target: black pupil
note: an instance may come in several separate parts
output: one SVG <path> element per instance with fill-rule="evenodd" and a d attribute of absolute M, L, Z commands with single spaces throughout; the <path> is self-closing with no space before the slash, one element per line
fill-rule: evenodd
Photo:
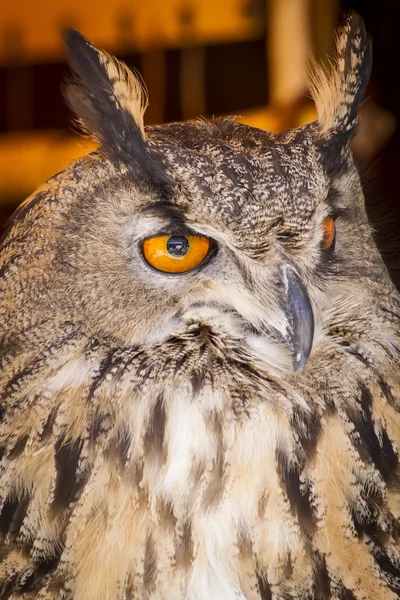
<path fill-rule="evenodd" d="M 182 257 L 188 252 L 189 248 L 189 240 L 184 236 L 171 236 L 167 241 L 166 247 L 168 252 L 171 256 L 178 257 Z"/>

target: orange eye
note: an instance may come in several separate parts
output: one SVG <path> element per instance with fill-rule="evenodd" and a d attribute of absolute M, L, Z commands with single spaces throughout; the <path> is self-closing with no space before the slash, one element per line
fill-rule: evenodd
<path fill-rule="evenodd" d="M 335 221 L 333 217 L 327 217 L 322 221 L 323 234 L 322 245 L 324 249 L 329 249 L 333 244 L 335 240 L 335 235 L 336 231 L 335 226 Z"/>
<path fill-rule="evenodd" d="M 175 236 L 163 236 L 151 238 L 144 241 L 143 246 L 143 254 L 147 262 L 155 269 L 168 273 L 182 273 L 190 270 L 197 266 L 205 259 L 209 252 L 210 248 L 210 241 L 207 237 L 193 236 L 173 235 Z"/>

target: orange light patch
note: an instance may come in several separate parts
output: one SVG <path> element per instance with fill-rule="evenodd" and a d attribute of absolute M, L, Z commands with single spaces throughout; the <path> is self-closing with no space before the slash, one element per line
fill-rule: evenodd
<path fill-rule="evenodd" d="M 329 249 L 332 245 L 335 239 L 335 232 L 336 234 L 335 225 L 335 221 L 333 217 L 328 217 L 322 222 L 323 234 L 322 244 L 325 249 Z"/>
<path fill-rule="evenodd" d="M 210 242 L 208 238 L 199 236 L 183 236 L 188 240 L 189 246 L 188 251 L 182 256 L 174 256 L 169 253 L 167 247 L 167 242 L 172 236 L 161 236 L 145 240 L 143 244 L 143 254 L 147 262 L 154 268 L 160 271 L 168 273 L 183 273 L 192 269 L 200 264 L 206 257 L 210 249 Z"/>

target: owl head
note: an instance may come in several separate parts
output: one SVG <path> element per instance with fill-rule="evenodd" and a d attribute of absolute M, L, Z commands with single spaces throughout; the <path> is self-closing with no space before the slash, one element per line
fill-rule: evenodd
<path fill-rule="evenodd" d="M 29 237 L 28 250 L 8 267 L 10 273 L 19 269 L 19 284 L 13 298 L 20 332 L 23 322 L 57 332 L 71 326 L 92 339 L 106 339 L 120 345 L 148 345 L 159 343 L 195 322 L 210 327 L 218 339 L 229 345 L 229 339 L 241 340 L 248 351 L 268 365 L 271 372 L 300 374 L 326 339 L 341 338 L 354 327 L 366 331 L 373 326 L 372 312 L 377 311 L 376 285 L 383 295 L 393 289 L 374 242 L 366 214 L 361 184 L 349 146 L 357 125 L 357 112 L 365 91 L 371 67 L 371 50 L 361 18 L 352 13 L 343 24 L 337 39 L 337 57 L 329 70 L 315 69 L 311 86 L 318 113 L 318 121 L 276 135 L 238 123 L 233 119 L 200 120 L 145 128 L 142 119 L 148 101 L 140 78 L 109 54 L 100 50 L 76 31 L 68 31 L 65 38 L 75 79 L 66 86 L 66 99 L 84 130 L 99 142 L 99 149 L 53 178 L 20 208 L 7 239 L 11 245 Z M 374 329 L 383 336 L 379 323 Z"/>

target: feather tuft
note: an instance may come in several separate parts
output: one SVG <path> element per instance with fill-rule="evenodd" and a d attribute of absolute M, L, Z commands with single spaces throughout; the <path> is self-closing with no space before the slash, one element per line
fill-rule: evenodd
<path fill-rule="evenodd" d="M 148 105 L 147 92 L 139 74 L 133 72 L 109 53 L 99 49 L 76 30 L 70 29 L 65 32 L 64 37 L 70 60 L 71 67 L 76 77 L 66 85 L 64 92 L 68 104 L 77 117 L 81 128 L 90 136 L 99 142 L 102 150 L 116 163 L 123 163 L 130 169 L 135 168 L 138 175 L 156 184 L 166 185 L 170 184 L 159 152 L 150 146 L 146 138 L 144 126 L 144 113 Z"/>
<path fill-rule="evenodd" d="M 372 53 L 371 44 L 365 29 L 364 22 L 358 14 L 352 12 L 347 14 L 343 24 L 338 31 L 336 39 L 336 56 L 327 67 L 323 67 L 314 61 L 309 72 L 309 88 L 317 109 L 320 134 L 326 139 L 339 134 L 346 134 L 350 137 L 354 136 L 357 123 L 357 113 L 367 86 L 370 74 L 372 62 Z"/>

